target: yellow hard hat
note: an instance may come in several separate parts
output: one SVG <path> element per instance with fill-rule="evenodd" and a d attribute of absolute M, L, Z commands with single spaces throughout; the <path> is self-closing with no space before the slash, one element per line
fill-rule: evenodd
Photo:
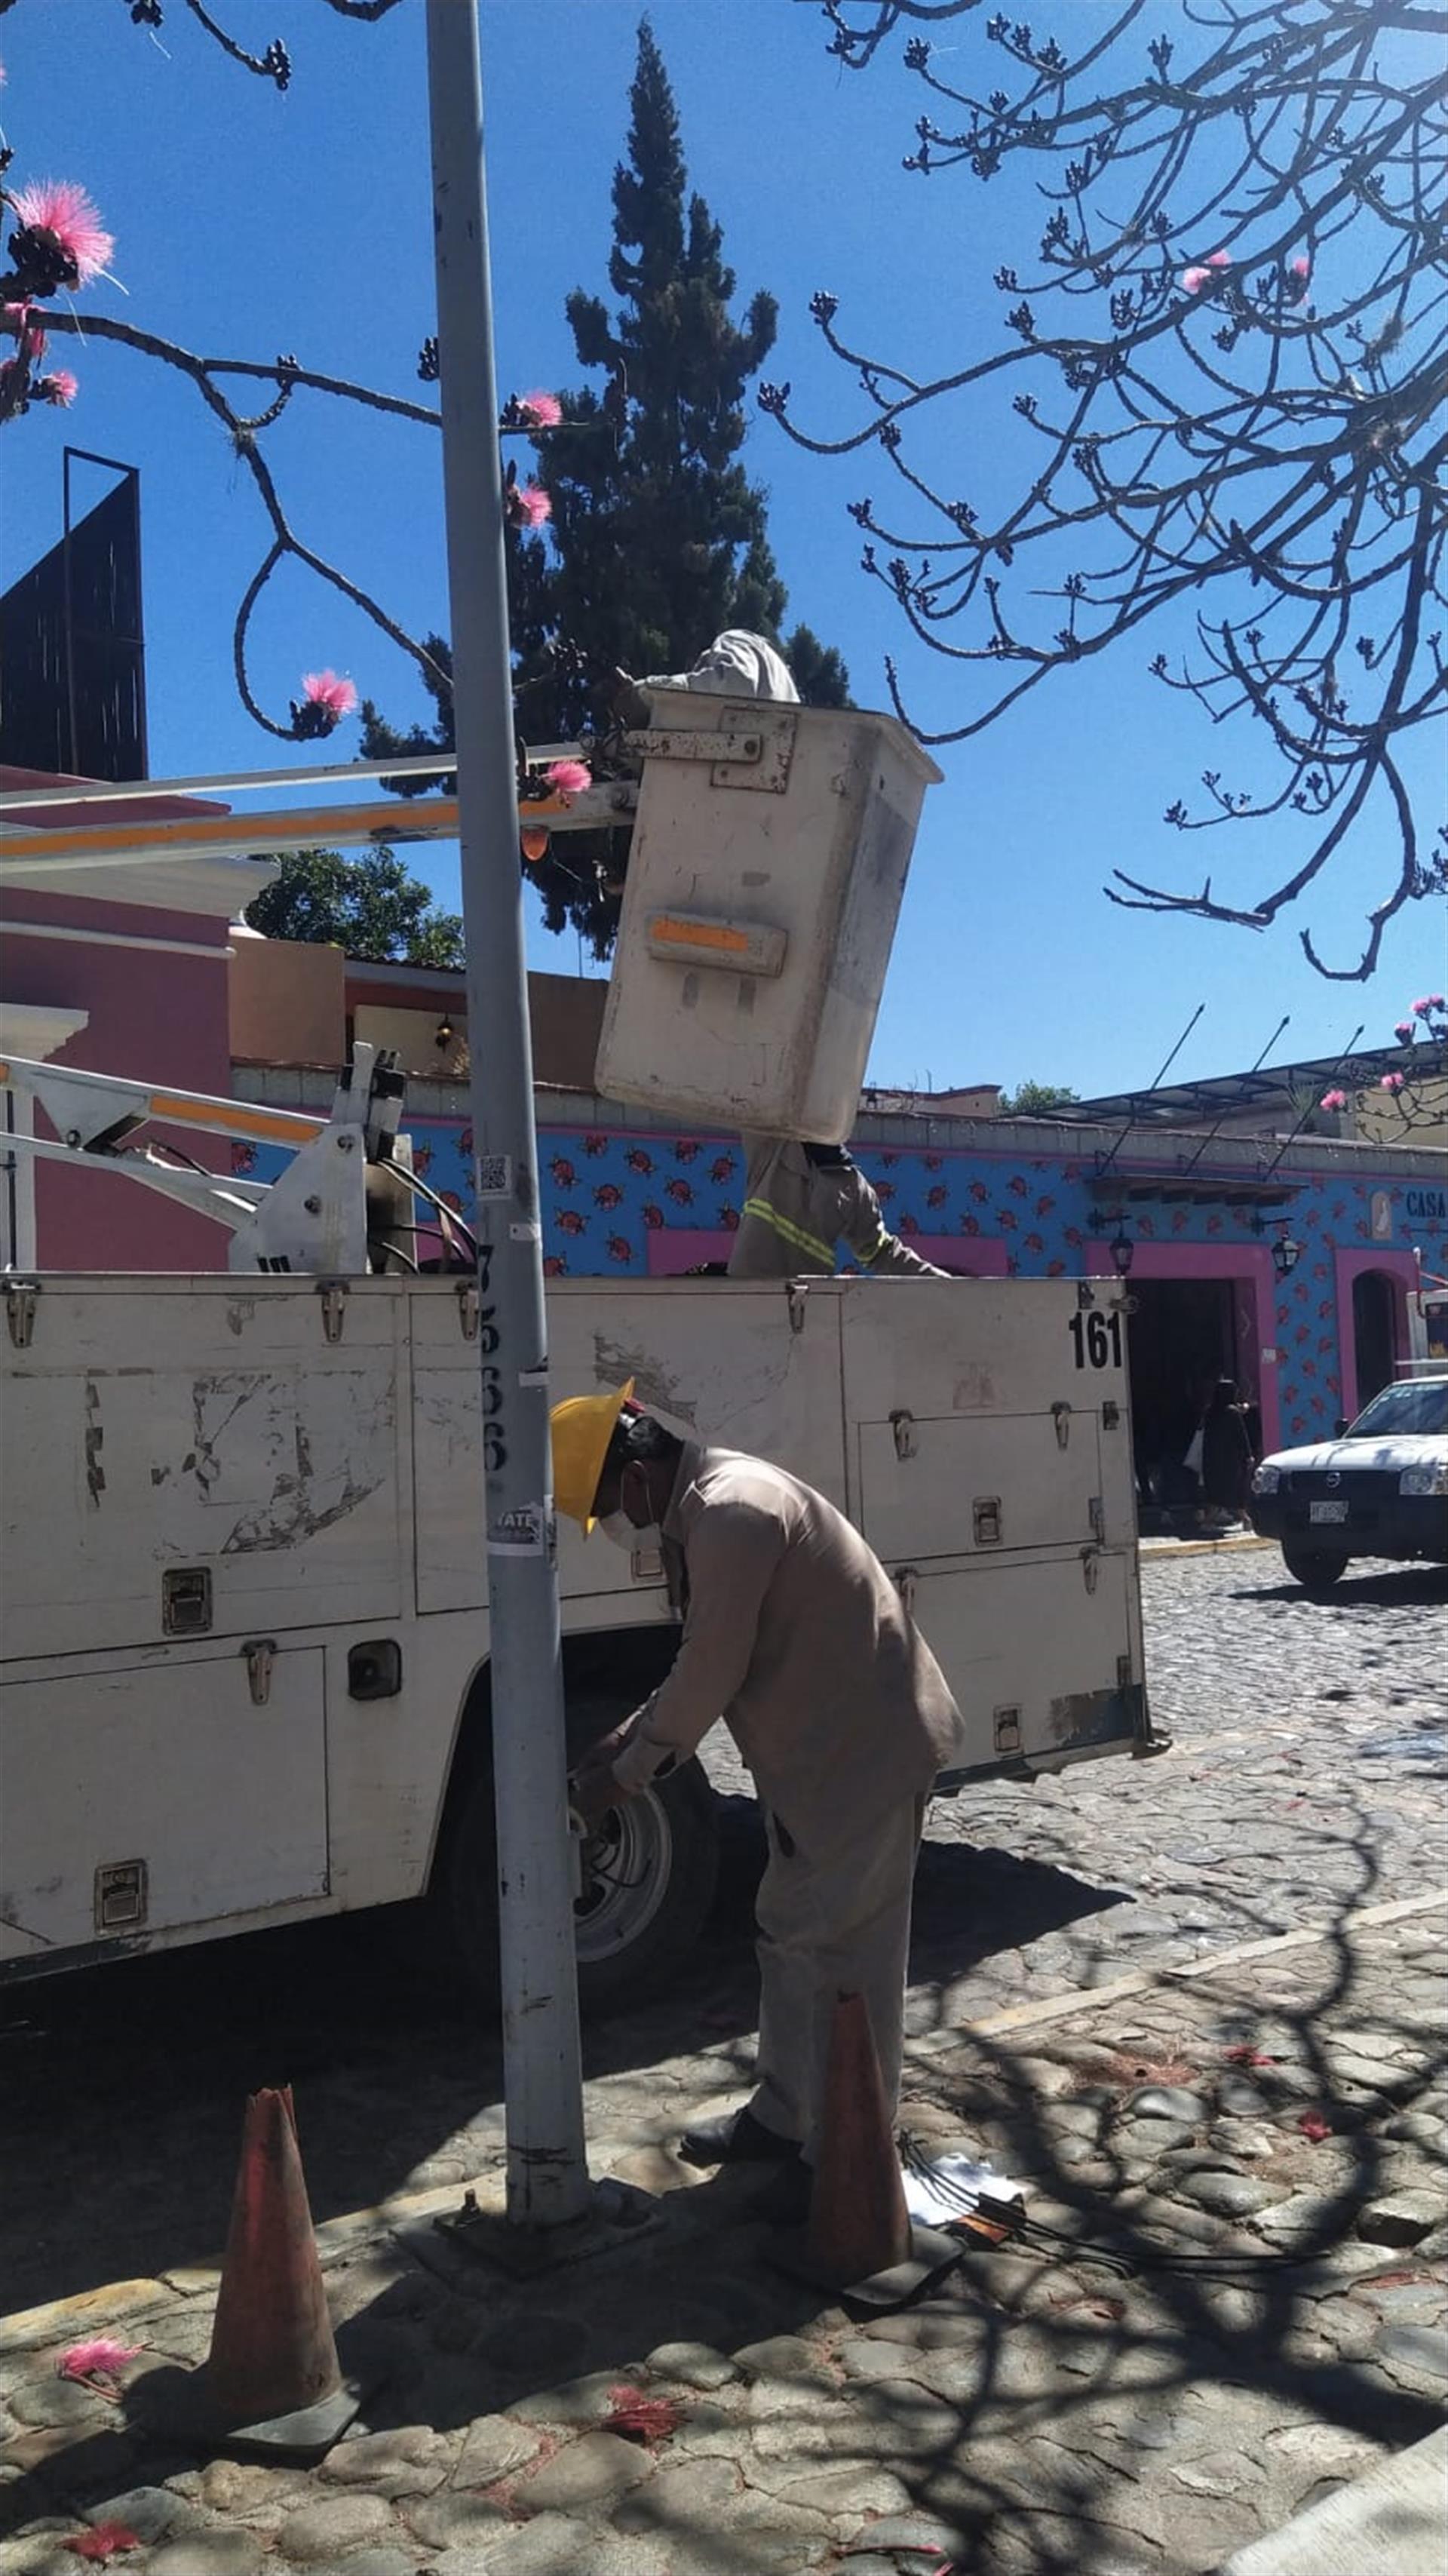
<path fill-rule="evenodd" d="M 621 1389 L 567 1399 L 553 1408 L 550 1415 L 555 1508 L 580 1523 L 586 1537 L 594 1524 L 593 1508 L 607 1450 L 624 1406 L 632 1398 L 634 1382 L 631 1378 Z"/>

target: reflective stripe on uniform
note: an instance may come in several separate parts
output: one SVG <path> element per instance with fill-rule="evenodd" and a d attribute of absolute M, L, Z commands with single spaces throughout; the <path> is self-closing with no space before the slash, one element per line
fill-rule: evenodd
<path fill-rule="evenodd" d="M 822 1262 L 827 1272 L 833 1272 L 834 1266 L 834 1249 L 784 1217 L 766 1199 L 746 1199 L 742 1216 L 754 1218 L 770 1227 L 784 1242 Z"/>

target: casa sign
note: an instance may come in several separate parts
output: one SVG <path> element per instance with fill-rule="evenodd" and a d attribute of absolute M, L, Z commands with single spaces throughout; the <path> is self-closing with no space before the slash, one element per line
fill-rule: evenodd
<path fill-rule="evenodd" d="M 1448 1190 L 1421 1188 L 1408 1190 L 1405 1201 L 1406 1213 L 1410 1221 L 1448 1227 Z"/>

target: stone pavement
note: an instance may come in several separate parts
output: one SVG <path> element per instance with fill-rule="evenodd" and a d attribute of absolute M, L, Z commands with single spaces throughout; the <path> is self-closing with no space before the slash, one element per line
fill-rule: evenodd
<path fill-rule="evenodd" d="M 314 2471 L 197 2462 L 145 2433 L 133 2392 L 150 2369 L 206 2351 L 215 2273 L 179 2268 L 0 2328 L 0 2576 L 65 2576 L 82 2562 L 64 2544 L 112 2521 L 141 2544 L 112 2563 L 151 2576 L 270 2576 L 319 2567 L 357 2576 L 545 2576 L 944 2576 L 1200 2576 L 1364 2468 L 1435 2429 L 1447 2388 L 1444 2010 L 1448 1941 L 1441 1905 L 1408 1899 L 1214 1957 L 1182 1974 L 1142 1965 L 1089 1992 L 1037 1997 L 911 2041 L 903 2118 L 925 2142 L 966 2141 L 1026 2182 L 1032 2216 L 1061 2232 L 1055 2252 L 973 2249 L 939 2293 L 896 2317 L 853 2317 L 772 2271 L 744 2175 L 699 2182 L 668 2151 L 676 2119 L 666 2091 L 609 2134 L 618 2098 L 607 2079 L 589 2089 L 595 2166 L 662 2191 L 663 2223 L 630 2248 L 518 2289 L 456 2252 L 414 2202 L 325 2226 L 322 2251 L 346 2364 L 383 2375 L 358 2428 Z M 57 2351 L 77 2335 L 108 2332 L 142 2345 L 115 2404 L 55 2376 Z M 620 2389 L 674 2400 L 678 2417 L 641 2442 L 607 2428 Z M 735 2077 L 728 2046 L 712 2062 L 721 2085 Z"/>

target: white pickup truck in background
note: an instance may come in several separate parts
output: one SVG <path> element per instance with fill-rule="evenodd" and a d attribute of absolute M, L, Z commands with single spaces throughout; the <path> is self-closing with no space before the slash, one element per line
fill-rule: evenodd
<path fill-rule="evenodd" d="M 29 1976 L 346 1910 L 430 1899 L 442 1941 L 480 1985 L 493 1981 L 496 1934 L 476 1282 L 408 1276 L 12 1276 L 0 1349 L 4 1591 L 0 1622 L 0 1976 Z M 554 1397 L 624 1380 L 677 1430 L 774 1458 L 841 1504 L 887 1564 L 944 1669 L 969 1725 L 969 1757 L 941 1789 L 1152 1748 L 1143 1673 L 1123 1300 L 1118 1282 L 820 1280 L 795 1283 L 577 1280 L 549 1291 Z M 697 1762 L 611 1814 L 581 1852 L 576 1932 L 584 2003 L 596 2007 L 681 1964 L 710 1907 L 716 1859 L 714 1800 Z M 668 1666 L 677 1636 L 656 1557 L 627 1557 L 562 1525 L 560 1555 L 570 1747 L 575 1753 L 636 1706 Z"/>

